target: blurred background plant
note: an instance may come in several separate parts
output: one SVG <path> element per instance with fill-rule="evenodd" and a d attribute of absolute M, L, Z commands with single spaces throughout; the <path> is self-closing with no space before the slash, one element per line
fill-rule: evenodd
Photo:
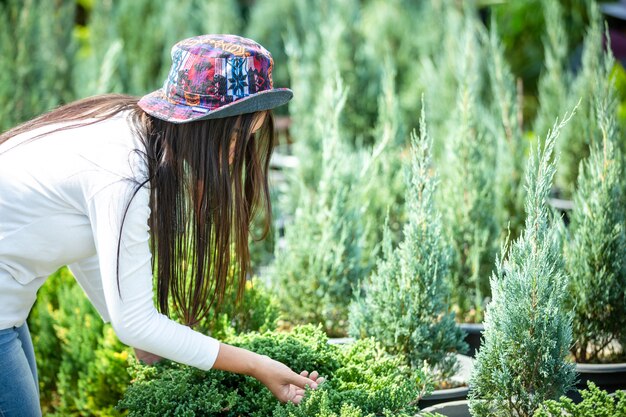
<path fill-rule="evenodd" d="M 391 232 L 387 224 L 383 241 L 383 252 L 377 265 L 376 272 L 363 282 L 361 291 L 355 291 L 355 297 L 350 309 L 350 334 L 356 338 L 374 337 L 389 353 L 400 353 L 408 360 L 408 365 L 416 369 L 425 368 L 439 385 L 448 384 L 458 367 L 455 354 L 466 351 L 461 330 L 457 327 L 449 304 L 450 292 L 448 276 L 452 250 L 443 233 L 441 215 L 435 208 L 435 196 L 437 179 L 432 171 L 432 142 L 427 132 L 423 108 L 419 136 L 414 132 L 411 136 L 411 157 L 405 170 L 407 217 L 403 232 L 404 239 L 394 249 L 391 239 Z"/>

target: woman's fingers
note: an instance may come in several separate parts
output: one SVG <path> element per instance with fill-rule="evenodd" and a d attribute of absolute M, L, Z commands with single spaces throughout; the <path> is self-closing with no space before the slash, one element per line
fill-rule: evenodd
<path fill-rule="evenodd" d="M 309 378 L 315 381 L 319 375 L 317 371 L 313 371 L 309 376 Z"/>
<path fill-rule="evenodd" d="M 308 371 L 305 370 L 301 372 L 300 375 L 306 377 L 308 376 Z"/>
<path fill-rule="evenodd" d="M 313 380 L 307 377 L 293 373 L 292 378 L 289 382 L 297 386 L 298 387 L 303 389 L 308 385 L 309 387 L 314 389 L 317 388 L 317 383 Z"/>

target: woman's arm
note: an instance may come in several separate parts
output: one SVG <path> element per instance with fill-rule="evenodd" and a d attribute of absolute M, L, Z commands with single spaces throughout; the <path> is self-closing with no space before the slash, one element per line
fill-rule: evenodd
<path fill-rule="evenodd" d="M 325 380 L 314 371 L 309 376 L 307 371 L 302 371 L 299 375 L 282 363 L 274 360 L 267 356 L 258 354 L 245 349 L 229 345 L 224 343 L 220 343 L 220 349 L 212 369 L 217 369 L 251 376 L 263 383 L 279 401 L 285 402 L 291 401 L 297 404 L 302 400 L 306 386 L 314 389 Z"/>
<path fill-rule="evenodd" d="M 314 371 L 308 378 L 305 370 L 299 375 L 285 365 L 268 357 L 226 344 L 171 320 L 156 310 L 153 299 L 151 257 L 149 247 L 149 229 L 147 223 L 150 213 L 148 205 L 149 192 L 146 188 L 140 190 L 130 205 L 122 231 L 118 268 L 118 255 L 117 251 L 121 219 L 127 198 L 123 184 L 117 183 L 94 195 L 88 205 L 98 257 L 106 308 L 113 327 L 122 342 L 139 350 L 140 357 L 155 359 L 162 357 L 206 370 L 217 369 L 251 376 L 259 380 L 281 401 L 299 403 L 304 395 L 306 384 L 313 388 L 323 381 Z"/>

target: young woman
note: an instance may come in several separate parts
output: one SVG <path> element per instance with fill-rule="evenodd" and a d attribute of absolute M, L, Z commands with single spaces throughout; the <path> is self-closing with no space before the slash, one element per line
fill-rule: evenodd
<path fill-rule="evenodd" d="M 272 87 L 272 55 L 255 41 L 231 35 L 206 35 L 183 40 L 172 47 L 173 66 L 162 88 L 140 99 L 121 95 L 103 95 L 65 105 L 0 135 L 0 416 L 40 416 L 36 365 L 26 319 L 47 276 L 67 264 L 104 321 L 110 321 L 120 340 L 135 348 L 139 358 L 150 362 L 162 357 L 206 370 L 213 368 L 257 377 L 280 401 L 301 402 L 305 386 L 315 387 L 324 380 L 315 372 L 298 374 L 271 358 L 222 343 L 189 327 L 204 318 L 212 307 L 219 308 L 227 288 L 237 284 L 242 292 L 249 267 L 248 235 L 251 220 L 259 207 L 265 210 L 267 233 L 270 213 L 267 172 L 274 140 L 272 109 L 291 100 L 292 91 Z M 168 319 L 171 305 L 186 325 Z M 233 264 L 238 272 L 233 280 L 228 278 Z M 153 291 L 157 291 L 158 312 L 153 303 Z M 153 289 L 153 271 L 157 278 Z"/>

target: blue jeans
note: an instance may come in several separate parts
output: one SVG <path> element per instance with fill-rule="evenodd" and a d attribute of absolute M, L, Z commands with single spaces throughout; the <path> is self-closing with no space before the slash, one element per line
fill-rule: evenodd
<path fill-rule="evenodd" d="M 22 326 L 9 328 L 0 330 L 0 417 L 41 417 L 39 398 L 38 378 L 33 347 L 28 328 L 26 322 Z"/>

